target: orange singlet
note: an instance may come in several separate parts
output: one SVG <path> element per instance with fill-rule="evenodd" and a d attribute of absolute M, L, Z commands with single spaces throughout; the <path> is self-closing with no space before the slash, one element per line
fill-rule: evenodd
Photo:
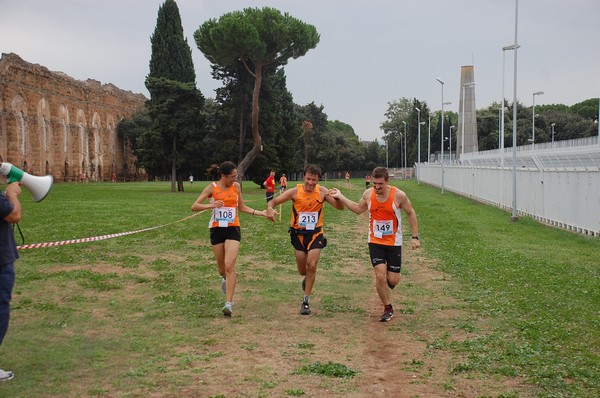
<path fill-rule="evenodd" d="M 402 232 L 400 227 L 401 219 L 401 209 L 397 207 L 394 201 L 394 196 L 396 187 L 391 186 L 387 200 L 383 203 L 377 201 L 375 190 L 373 188 L 369 203 L 369 231 L 368 242 L 388 246 L 402 246 Z"/>
<path fill-rule="evenodd" d="M 296 199 L 294 200 L 290 224 L 292 228 L 303 230 L 313 230 L 323 226 L 323 200 L 321 199 L 320 188 L 319 184 L 316 185 L 312 193 L 307 193 L 304 189 L 302 184 L 298 184 L 297 187 Z"/>
<path fill-rule="evenodd" d="M 213 191 L 210 201 L 212 203 L 216 200 L 222 200 L 225 204 L 221 207 L 212 209 L 212 214 L 209 223 L 209 228 L 240 226 L 238 215 L 238 193 L 234 185 L 225 190 L 221 189 L 217 183 L 213 182 Z"/>

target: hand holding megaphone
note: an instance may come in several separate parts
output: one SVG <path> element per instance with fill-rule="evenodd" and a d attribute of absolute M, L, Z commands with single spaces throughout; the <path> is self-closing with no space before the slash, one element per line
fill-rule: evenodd
<path fill-rule="evenodd" d="M 21 187 L 21 183 L 11 183 L 7 185 L 5 192 L 5 193 L 8 198 L 11 194 L 17 196 L 17 197 L 21 195 L 22 191 Z"/>
<path fill-rule="evenodd" d="M 29 190 L 32 194 L 35 202 L 38 202 L 44 199 L 50 191 L 53 181 L 53 177 L 49 175 L 40 177 L 29 174 L 9 163 L 4 162 L 0 164 L 0 175 L 7 176 L 7 183 L 19 182 Z"/>

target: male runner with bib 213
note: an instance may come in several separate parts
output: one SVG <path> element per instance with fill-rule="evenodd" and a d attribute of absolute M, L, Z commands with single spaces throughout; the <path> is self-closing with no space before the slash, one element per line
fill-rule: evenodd
<path fill-rule="evenodd" d="M 326 245 L 327 241 L 324 236 L 323 225 L 324 216 L 323 211 L 323 205 L 325 201 L 339 210 L 344 208 L 342 203 L 328 194 L 328 189 L 318 184 L 321 174 L 321 170 L 318 166 L 310 164 L 304 168 L 304 182 L 291 189 L 287 190 L 267 204 L 267 215 L 272 218 L 276 214 L 274 207 L 289 200 L 293 201 L 292 211 L 289 231 L 292 245 L 295 250 L 295 257 L 299 273 L 304 277 L 302 284 L 304 295 L 299 314 L 306 315 L 311 315 L 309 300 L 315 281 L 317 267 L 321 251 Z"/>

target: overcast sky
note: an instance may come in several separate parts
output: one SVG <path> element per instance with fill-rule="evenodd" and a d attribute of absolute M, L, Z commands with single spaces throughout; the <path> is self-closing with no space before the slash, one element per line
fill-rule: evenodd
<path fill-rule="evenodd" d="M 198 88 L 208 97 L 214 97 L 214 90 L 221 84 L 211 78 L 209 64 L 194 42 L 193 33 L 205 20 L 248 7 L 274 7 L 316 27 L 321 37 L 319 45 L 299 59 L 289 61 L 286 67 L 287 83 L 295 103 L 305 105 L 311 102 L 323 106 L 330 120 L 339 120 L 349 124 L 362 139 L 373 140 L 384 135 L 380 128 L 388 103 L 403 97 L 425 101 L 433 111 L 441 108 L 441 88 L 436 78 L 444 80 L 444 101 L 452 101 L 448 108 L 457 112 L 460 90 L 460 67 L 474 64 L 476 105 L 480 109 L 502 99 L 503 47 L 515 43 L 515 0 L 378 0 L 364 1 L 342 0 L 177 0 L 185 35 L 192 50 Z M 26 61 L 42 65 L 53 71 L 61 71 L 78 80 L 94 79 L 149 96 L 143 82 L 149 71 L 150 38 L 155 28 L 158 8 L 165 0 L 0 0 L 0 52 L 16 53 Z M 541 90 L 545 95 L 536 96 L 536 105 L 558 103 L 569 105 L 600 96 L 600 0 L 520 0 L 518 12 L 518 100 L 528 107 L 532 104 L 532 93 Z M 513 100 L 513 52 L 507 51 L 505 59 L 505 98 Z"/>

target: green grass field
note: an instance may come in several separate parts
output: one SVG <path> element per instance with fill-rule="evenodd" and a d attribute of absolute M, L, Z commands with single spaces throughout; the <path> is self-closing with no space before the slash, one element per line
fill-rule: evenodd
<path fill-rule="evenodd" d="M 184 396 L 195 379 L 211 372 L 230 351 L 210 349 L 239 327 L 258 336 L 269 332 L 262 329 L 278 319 L 271 308 L 300 304 L 299 280 L 287 233 L 289 203 L 284 204 L 282 221 L 277 224 L 241 213 L 242 245 L 238 262 L 238 306 L 228 326 L 220 313 L 223 300 L 208 236 L 208 212 L 184 220 L 205 183 L 186 184 L 184 193 L 170 193 L 170 183 L 56 184 L 44 202 L 33 203 L 28 192 L 22 194 L 23 216 L 20 226 L 27 244 L 99 236 L 164 225 L 151 231 L 99 241 L 20 251 L 10 330 L 0 351 L 0 368 L 16 371 L 15 380 L 0 384 L 0 397 L 119 396 Z M 451 331 L 439 330 L 435 319 L 417 303 L 424 290 L 418 283 L 406 282 L 403 312 L 419 321 L 402 331 L 416 336 L 424 329 L 437 337 L 425 342 L 430 355 L 445 354 L 461 359 L 448 362 L 448 377 L 440 381 L 427 376 L 420 359 L 404 364 L 421 375 L 419 383 L 437 385 L 451 397 L 458 380 L 520 380 L 520 385 L 497 392 L 496 397 L 597 397 L 600 390 L 600 270 L 598 263 L 600 240 L 546 227 L 526 218 L 510 223 L 510 214 L 422 184 L 393 181 L 409 194 L 419 219 L 423 256 L 448 277 L 444 289 L 466 315 L 453 321 Z M 357 226 L 357 216 L 348 211 L 340 212 L 328 207 L 326 217 L 328 248 L 323 252 L 318 273 L 318 308 L 308 331 L 319 335 L 327 322 L 342 318 L 360 326 L 372 309 L 362 304 L 374 294 L 366 249 L 366 232 Z M 215 394 L 210 388 L 207 396 L 310 396 L 303 385 L 296 383 L 296 374 L 314 367 L 317 349 L 308 337 L 299 333 L 281 354 L 281 361 L 293 361 L 294 377 L 266 368 L 251 379 L 232 380 L 244 393 Z M 333 342 L 329 349 L 341 358 L 332 365 L 360 379 L 360 359 L 343 354 L 347 347 Z M 264 192 L 251 182 L 244 183 L 244 200 L 252 207 L 264 209 Z M 362 391 L 345 378 L 326 387 L 337 397 Z M 344 182 L 328 181 L 326 187 L 338 187 L 356 201 L 365 183 L 355 179 L 351 189 Z M 248 353 L 258 352 L 267 345 L 257 337 L 236 348 Z M 348 267 L 364 263 L 365 274 Z M 452 329 L 468 337 L 455 339 Z M 341 363 L 346 358 L 350 368 Z"/>

